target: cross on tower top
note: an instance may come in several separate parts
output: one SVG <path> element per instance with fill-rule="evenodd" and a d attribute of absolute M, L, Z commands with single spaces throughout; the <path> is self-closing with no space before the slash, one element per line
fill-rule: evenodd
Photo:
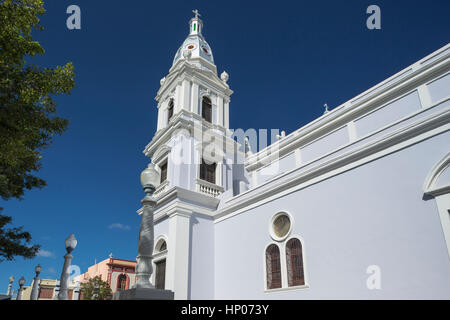
<path fill-rule="evenodd" d="M 201 16 L 198 11 L 197 9 L 191 11 L 195 14 L 195 18 L 199 18 Z"/>

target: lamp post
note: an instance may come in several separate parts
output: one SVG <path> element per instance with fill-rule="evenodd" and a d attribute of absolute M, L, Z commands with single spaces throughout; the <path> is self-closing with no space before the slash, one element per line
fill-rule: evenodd
<path fill-rule="evenodd" d="M 114 293 L 113 300 L 174 300 L 174 291 L 168 290 L 156 289 L 150 282 L 150 277 L 152 273 L 152 260 L 154 241 L 154 209 L 156 205 L 156 201 L 152 196 L 155 190 L 160 185 L 160 174 L 153 163 L 150 163 L 147 168 L 142 171 L 141 176 L 141 183 L 146 194 L 141 201 L 143 207 L 143 211 L 141 215 L 141 221 L 138 244 L 138 252 L 136 270 L 137 283 L 131 289 L 125 290 L 119 290 Z"/>
<path fill-rule="evenodd" d="M 39 290 L 40 280 L 39 275 L 42 270 L 42 268 L 39 263 L 35 268 L 35 271 L 36 275 L 34 279 L 31 295 L 31 300 L 38 300 Z"/>
<path fill-rule="evenodd" d="M 9 296 L 13 295 L 12 294 L 11 289 L 12 291 L 12 285 L 14 281 L 14 277 L 11 275 L 9 278 L 9 282 L 7 294 Z"/>
<path fill-rule="evenodd" d="M 67 252 L 68 253 L 64 256 L 65 260 L 63 267 L 63 268 L 60 279 L 60 290 L 58 296 L 58 300 L 68 300 L 68 285 L 70 276 L 69 271 L 71 261 L 73 257 L 71 253 L 75 248 L 77 244 L 77 241 L 73 233 L 65 240 L 65 245 Z"/>
<path fill-rule="evenodd" d="M 137 288 L 155 288 L 150 282 L 150 277 L 152 273 L 152 259 L 154 240 L 154 223 L 153 210 L 156 204 L 156 202 L 152 196 L 156 188 L 160 183 L 160 174 L 156 169 L 154 164 L 150 163 L 147 168 L 143 170 L 140 177 L 142 186 L 146 195 L 141 201 L 143 207 L 138 244 L 138 252 L 136 270 L 137 282 L 135 286 Z"/>
<path fill-rule="evenodd" d="M 17 295 L 16 300 L 21 300 L 22 298 L 23 287 L 25 283 L 25 280 L 23 276 L 19 279 L 19 289 Z"/>

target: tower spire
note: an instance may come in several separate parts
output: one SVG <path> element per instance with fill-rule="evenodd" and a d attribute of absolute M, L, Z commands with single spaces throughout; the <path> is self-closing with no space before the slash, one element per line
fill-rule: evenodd
<path fill-rule="evenodd" d="M 201 35 L 202 27 L 203 27 L 203 23 L 199 16 L 201 16 L 197 9 L 191 11 L 196 15 L 192 18 L 191 19 L 189 23 L 190 25 L 190 35 Z"/>
<path fill-rule="evenodd" d="M 195 14 L 195 18 L 197 18 L 201 16 L 198 11 L 197 9 L 191 11 Z"/>

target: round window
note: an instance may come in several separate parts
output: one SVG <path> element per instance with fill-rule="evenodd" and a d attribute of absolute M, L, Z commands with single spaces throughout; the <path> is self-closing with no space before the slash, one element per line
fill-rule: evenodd
<path fill-rule="evenodd" d="M 272 237 L 277 240 L 284 240 L 288 235 L 291 230 L 291 228 L 292 224 L 289 215 L 283 212 L 278 214 L 274 216 L 272 220 L 271 231 Z"/>

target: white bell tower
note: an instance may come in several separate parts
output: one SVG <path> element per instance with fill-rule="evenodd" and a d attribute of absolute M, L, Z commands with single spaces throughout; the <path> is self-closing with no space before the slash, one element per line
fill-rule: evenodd
<path fill-rule="evenodd" d="M 235 156 L 236 143 L 231 137 L 229 126 L 229 109 L 230 97 L 233 92 L 227 83 L 229 76 L 225 71 L 218 77 L 211 48 L 203 36 L 203 23 L 197 10 L 193 10 L 195 16 L 189 22 L 189 34 L 177 51 L 168 74 L 160 82 L 161 86 L 155 98 L 158 103 L 157 131 L 149 144 L 145 147 L 144 152 L 161 172 L 161 184 L 155 191 L 154 196 L 157 202 L 155 213 L 155 237 L 159 226 L 168 223 L 168 239 L 166 277 L 166 289 L 175 291 L 175 299 L 186 299 L 190 296 L 188 290 L 190 239 L 192 216 L 195 215 L 195 221 L 203 219 L 208 224 L 222 198 L 233 196 L 233 163 Z"/>
<path fill-rule="evenodd" d="M 175 186 L 184 188 L 191 191 L 204 193 L 215 198 L 232 187 L 232 176 L 220 162 L 218 155 L 212 152 L 215 159 L 211 159 L 204 151 L 205 144 L 211 144 L 214 136 L 216 140 L 224 140 L 227 147 L 234 147 L 229 130 L 229 109 L 230 97 L 233 92 L 227 83 L 229 76 L 225 71 L 218 77 L 211 48 L 202 35 L 203 23 L 197 10 L 193 10 L 195 15 L 189 22 L 189 34 L 176 53 L 171 67 L 167 76 L 160 80 L 161 86 L 157 93 L 158 109 L 157 132 L 149 145 L 145 148 L 144 152 L 162 171 L 162 185 L 155 191 L 157 195 Z M 219 150 L 215 153 L 227 153 L 224 146 L 217 143 Z M 215 163 L 215 167 L 206 168 L 201 162 Z M 210 172 L 214 169 L 215 173 Z"/>

